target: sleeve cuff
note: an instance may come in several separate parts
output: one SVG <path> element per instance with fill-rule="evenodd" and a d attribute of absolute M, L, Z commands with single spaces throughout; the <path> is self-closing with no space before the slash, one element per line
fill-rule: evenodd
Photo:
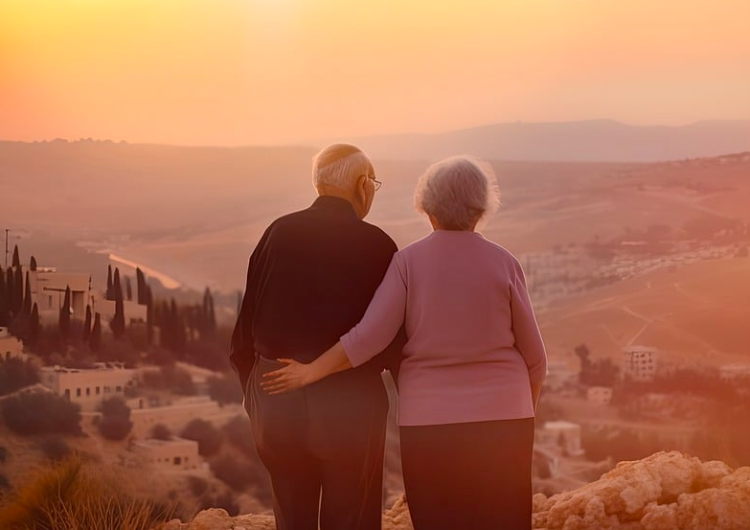
<path fill-rule="evenodd" d="M 351 364 L 355 368 L 365 363 L 369 360 L 362 352 L 357 350 L 354 338 L 352 335 L 356 332 L 353 330 L 339 338 L 345 354 Z"/>

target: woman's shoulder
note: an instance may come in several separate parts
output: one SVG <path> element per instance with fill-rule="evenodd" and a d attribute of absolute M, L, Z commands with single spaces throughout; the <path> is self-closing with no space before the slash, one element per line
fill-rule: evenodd
<path fill-rule="evenodd" d="M 481 239 L 480 240 L 482 245 L 487 251 L 489 253 L 493 254 L 499 258 L 514 264 L 520 264 L 518 258 L 509 250 L 503 246 L 479 234 Z"/>

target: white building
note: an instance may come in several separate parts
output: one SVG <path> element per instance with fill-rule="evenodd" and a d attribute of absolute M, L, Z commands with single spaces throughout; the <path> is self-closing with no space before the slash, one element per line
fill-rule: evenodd
<path fill-rule="evenodd" d="M 730 381 L 747 378 L 750 378 L 750 364 L 732 363 L 734 364 L 726 364 L 719 367 L 719 373 L 721 380 Z"/>
<path fill-rule="evenodd" d="M 105 293 L 92 289 L 90 275 L 78 273 L 62 273 L 51 267 L 40 267 L 35 271 L 29 271 L 29 279 L 32 301 L 37 304 L 41 323 L 46 324 L 57 323 L 59 319 L 59 311 L 63 304 L 66 288 L 70 286 L 71 294 L 71 318 L 83 321 L 85 318 L 87 305 L 91 305 L 92 313 L 100 313 L 103 324 L 109 322 L 115 315 L 115 301 L 106 299 Z M 124 300 L 123 306 L 126 323 L 130 323 L 134 321 L 146 321 L 147 315 L 147 309 L 145 305 L 140 305 L 135 301 Z M 105 333 L 109 328 L 103 325 L 102 328 Z"/>
<path fill-rule="evenodd" d="M 41 383 L 59 395 L 66 397 L 69 401 L 80 404 L 83 411 L 95 411 L 103 399 L 117 396 L 124 399 L 126 388 L 132 385 L 135 374 L 135 370 L 125 368 L 119 363 L 97 363 L 97 367 L 93 369 L 75 369 L 59 367 L 42 367 L 40 375 Z"/>
<path fill-rule="evenodd" d="M 142 454 L 146 460 L 164 470 L 191 470 L 198 469 L 203 467 L 203 462 L 198 452 L 198 442 L 177 437 L 168 440 L 150 439 L 134 441 L 134 446 L 138 452 Z"/>
<path fill-rule="evenodd" d="M 147 306 L 141 305 L 134 301 L 123 300 L 123 309 L 125 320 L 128 325 L 134 322 L 146 322 L 147 318 Z M 94 297 L 92 311 L 100 313 L 100 317 L 103 323 L 108 322 L 114 317 L 117 303 L 113 300 L 107 300 L 103 294 Z"/>
<path fill-rule="evenodd" d="M 567 385 L 576 381 L 578 376 L 577 370 L 573 370 L 565 360 L 549 360 L 548 362 L 547 375 L 544 384 L 546 390 L 559 390 L 563 388 Z"/>
<path fill-rule="evenodd" d="M 59 322 L 59 312 L 63 305 L 65 294 L 67 286 L 71 291 L 71 318 L 84 321 L 86 312 L 86 307 L 89 302 L 91 293 L 91 279 L 89 274 L 69 273 L 60 273 L 54 268 L 45 268 L 41 267 L 34 271 L 29 271 L 29 283 L 33 302 L 37 304 L 41 324 Z"/>
<path fill-rule="evenodd" d="M 237 404 L 220 406 L 217 402 L 212 400 L 207 396 L 194 396 L 175 399 L 170 404 L 151 406 L 147 399 L 141 398 L 130 399 L 127 403 L 131 409 L 131 421 L 133 422 L 132 435 L 138 438 L 146 438 L 156 424 L 162 424 L 166 426 L 173 432 L 179 432 L 194 419 L 202 419 L 218 425 L 227 421 L 233 417 L 244 412 L 241 406 Z"/>
<path fill-rule="evenodd" d="M 651 347 L 641 346 L 628 346 L 622 350 L 624 355 L 623 366 L 623 373 L 627 376 L 636 381 L 648 381 L 653 379 L 657 369 L 657 349 Z"/>
<path fill-rule="evenodd" d="M 600 407 L 606 407 L 610 405 L 612 396 L 612 388 L 599 386 L 588 387 L 586 398 L 588 402 Z"/>
<path fill-rule="evenodd" d="M 552 444 L 556 443 L 568 456 L 579 456 L 585 454 L 581 447 L 581 428 L 579 424 L 566 421 L 552 421 L 550 422 L 545 422 L 544 426 L 540 435 L 541 440 L 548 444 Z"/>
<path fill-rule="evenodd" d="M 21 340 L 11 335 L 8 329 L 4 327 L 0 327 L 0 356 L 4 359 L 15 357 L 23 359 L 27 358 L 23 351 L 23 344 Z"/>

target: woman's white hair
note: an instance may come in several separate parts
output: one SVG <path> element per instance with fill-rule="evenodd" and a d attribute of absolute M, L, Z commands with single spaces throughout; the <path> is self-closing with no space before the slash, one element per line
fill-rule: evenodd
<path fill-rule="evenodd" d="M 449 158 L 431 165 L 420 178 L 416 187 L 414 199 L 416 209 L 435 218 L 443 228 L 454 230 L 470 230 L 481 220 L 485 219 L 496 211 L 500 202 L 500 193 L 494 172 L 490 165 L 474 157 L 462 155 Z"/>
<path fill-rule="evenodd" d="M 374 171 L 372 163 L 365 153 L 357 147 L 349 144 L 334 144 L 325 148 L 313 157 L 312 172 L 312 184 L 317 190 L 322 185 L 332 186 L 344 190 L 349 189 L 360 176 L 374 176 Z"/>

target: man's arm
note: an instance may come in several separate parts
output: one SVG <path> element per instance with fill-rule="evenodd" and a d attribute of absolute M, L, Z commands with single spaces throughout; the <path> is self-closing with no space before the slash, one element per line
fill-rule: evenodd
<path fill-rule="evenodd" d="M 264 254 L 270 228 L 268 228 L 255 248 L 249 260 L 246 285 L 245 291 L 231 341 L 229 358 L 231 366 L 237 374 L 244 394 L 255 362 L 254 339 L 252 332 L 252 327 L 255 308 L 255 303 L 260 277 L 260 263 Z"/>

